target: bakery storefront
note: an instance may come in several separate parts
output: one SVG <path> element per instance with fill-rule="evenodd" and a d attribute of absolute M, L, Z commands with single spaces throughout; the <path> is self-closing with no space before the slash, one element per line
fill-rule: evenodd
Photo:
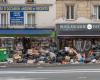
<path fill-rule="evenodd" d="M 82 53 L 87 53 L 91 50 L 97 53 L 100 53 L 100 24 L 98 23 L 88 23 L 84 24 L 86 23 L 83 24 L 79 23 L 81 24 L 74 23 L 68 24 L 64 23 L 66 24 L 57 24 L 56 26 L 57 36 L 57 40 L 59 44 L 58 45 L 59 49 L 63 49 L 65 47 L 71 47 L 77 50 L 77 52 Z"/>

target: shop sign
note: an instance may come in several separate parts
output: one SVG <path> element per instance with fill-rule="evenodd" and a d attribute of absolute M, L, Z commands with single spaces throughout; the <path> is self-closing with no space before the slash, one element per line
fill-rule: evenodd
<path fill-rule="evenodd" d="M 77 30 L 75 31 L 80 30 L 100 30 L 100 24 L 59 24 L 58 26 L 57 24 L 57 29 L 61 30 L 62 31 L 71 31 L 69 30 L 73 31 Z"/>
<path fill-rule="evenodd" d="M 14 6 L 8 5 L 10 6 L 0 6 L 0 11 L 49 11 L 49 6 L 22 6 L 24 5 L 20 6 Z"/>
<path fill-rule="evenodd" d="M 92 29 L 92 25 L 90 24 L 88 24 L 87 26 L 87 30 L 88 28 L 89 30 Z"/>
<path fill-rule="evenodd" d="M 17 24 L 21 25 L 24 24 L 24 12 L 22 11 L 11 11 L 10 14 L 10 24 L 13 25 L 17 25 L 15 24 L 19 25 Z"/>

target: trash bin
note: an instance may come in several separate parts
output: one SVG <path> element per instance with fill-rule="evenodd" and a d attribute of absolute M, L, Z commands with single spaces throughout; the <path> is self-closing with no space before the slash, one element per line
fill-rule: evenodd
<path fill-rule="evenodd" d="M 8 57 L 7 50 L 5 49 L 0 49 L 0 62 L 4 62 L 7 61 Z"/>

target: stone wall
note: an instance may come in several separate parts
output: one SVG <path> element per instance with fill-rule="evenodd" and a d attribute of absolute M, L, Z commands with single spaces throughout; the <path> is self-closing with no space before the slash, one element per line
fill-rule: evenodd
<path fill-rule="evenodd" d="M 93 6 L 96 5 L 100 5 L 100 0 L 55 0 L 57 1 L 56 4 L 56 17 L 57 19 L 63 17 L 65 17 L 65 13 L 66 9 L 65 10 L 65 5 L 68 5 L 73 4 L 75 7 L 75 13 L 74 16 L 75 14 L 75 19 L 79 18 L 80 17 L 85 17 L 91 19 L 92 14 L 93 10 Z"/>

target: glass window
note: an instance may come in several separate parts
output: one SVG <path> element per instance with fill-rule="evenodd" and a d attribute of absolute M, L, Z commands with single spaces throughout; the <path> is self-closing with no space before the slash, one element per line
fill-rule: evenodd
<path fill-rule="evenodd" d="M 6 13 L 1 13 L 1 23 L 0 27 L 4 28 L 8 26 L 8 14 Z"/>
<path fill-rule="evenodd" d="M 67 5 L 66 8 L 66 19 L 74 19 L 74 6 L 72 5 Z"/>
<path fill-rule="evenodd" d="M 30 27 L 35 27 L 35 14 L 33 13 L 28 13 L 27 16 L 27 26 Z"/>
<path fill-rule="evenodd" d="M 98 8 L 98 17 L 100 20 L 100 5 Z"/>
<path fill-rule="evenodd" d="M 96 19 L 100 19 L 100 6 L 94 6 L 94 10 L 93 13 L 94 11 L 93 17 Z"/>
<path fill-rule="evenodd" d="M 8 1 L 6 0 L 0 0 L 0 3 L 6 3 Z"/>
<path fill-rule="evenodd" d="M 70 13 L 69 6 L 67 6 L 67 16 L 66 16 L 68 20 L 70 15 L 69 16 Z"/>

